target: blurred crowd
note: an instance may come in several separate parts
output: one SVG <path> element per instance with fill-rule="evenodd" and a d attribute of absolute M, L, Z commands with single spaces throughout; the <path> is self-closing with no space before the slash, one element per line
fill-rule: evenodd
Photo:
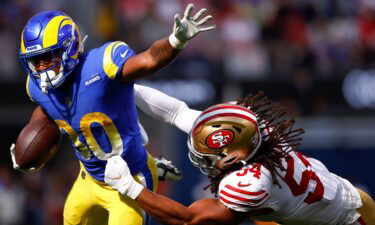
<path fill-rule="evenodd" d="M 221 79 L 242 80 L 294 80 L 299 83 L 305 83 L 317 79 L 339 79 L 353 68 L 372 66 L 375 46 L 375 3 L 371 0 L 348 0 L 344 1 L 334 0 L 229 0 L 194 1 L 154 0 L 98 0 L 91 26 L 82 28 L 92 35 L 89 38 L 89 47 L 111 40 L 123 40 L 129 43 L 131 47 L 139 51 L 148 47 L 153 41 L 170 33 L 174 14 L 183 11 L 187 2 L 194 2 L 197 8 L 206 7 L 214 17 L 214 22 L 219 28 L 214 32 L 209 32 L 193 42 L 184 55 L 181 65 L 175 65 L 177 77 L 190 78 L 196 76 L 214 80 Z M 22 76 L 13 77 L 20 66 L 17 61 L 17 51 L 21 31 L 27 20 L 38 11 L 55 8 L 64 10 L 74 18 L 81 17 L 80 13 L 70 9 L 76 5 L 84 9 L 80 1 L 8 0 L 0 4 L 0 45 L 3 49 L 0 53 L 0 65 L 1 80 L 14 79 L 22 80 Z"/>
<path fill-rule="evenodd" d="M 187 49 L 188 53 L 184 55 L 184 69 L 180 69 L 178 74 L 184 78 L 198 76 L 214 80 L 219 79 L 243 81 L 250 80 L 293 80 L 300 83 L 305 83 L 312 79 L 340 79 L 351 69 L 371 66 L 375 48 L 375 2 L 370 0 L 349 0 L 345 1 L 333 0 L 328 1 L 322 0 L 224 0 L 218 1 L 196 1 L 196 8 L 207 7 L 214 17 L 214 23 L 218 25 L 216 32 L 211 32 L 198 39 Z M 114 5 L 107 2 L 102 3 L 102 26 L 99 26 L 103 39 L 112 39 L 118 37 L 129 42 L 137 49 L 145 49 L 152 41 L 169 33 L 171 28 L 174 13 L 183 11 L 186 2 L 169 0 L 154 1 L 150 0 L 116 0 Z M 117 15 L 113 19 L 107 15 Z"/>
<path fill-rule="evenodd" d="M 51 161 L 40 171 L 33 173 L 24 174 L 9 168 L 9 164 L 8 160 L 0 165 L 0 225 L 58 225 L 62 224 L 63 212 L 63 208 L 66 197 L 78 173 L 78 161 L 70 159 L 67 155 L 71 156 L 73 152 L 69 149 L 71 154 L 61 154 L 56 158 Z"/>
<path fill-rule="evenodd" d="M 214 31 L 208 32 L 190 43 L 179 59 L 163 71 L 162 79 L 205 79 L 217 84 L 230 83 L 238 84 L 246 82 L 285 82 L 296 89 L 296 99 L 283 99 L 292 108 L 300 108 L 300 112 L 306 115 L 315 114 L 322 109 L 324 98 L 302 98 L 308 96 L 314 83 L 320 81 L 341 81 L 347 73 L 355 69 L 364 69 L 373 68 L 375 60 L 375 0 L 208 0 L 204 1 L 148 0 L 4 0 L 0 3 L 0 83 L 24 83 L 26 75 L 18 61 L 18 54 L 21 32 L 28 19 L 39 11 L 50 9 L 61 9 L 68 13 L 79 25 L 82 32 L 89 35 L 87 49 L 99 46 L 107 41 L 122 40 L 126 42 L 137 52 L 144 50 L 156 40 L 170 34 L 172 30 L 174 13 L 183 12 L 187 3 L 193 2 L 196 8 L 205 7 L 214 18 L 212 22 L 219 27 Z M 41 224 L 61 224 L 62 208 L 68 191 L 74 178 L 78 163 L 49 169 L 31 176 L 25 176 L 10 170 L 10 159 L 0 162 L 0 225 Z M 315 105 L 313 110 L 309 105 L 317 101 L 321 103 Z M 60 177 L 51 175 L 56 173 L 65 175 Z"/>

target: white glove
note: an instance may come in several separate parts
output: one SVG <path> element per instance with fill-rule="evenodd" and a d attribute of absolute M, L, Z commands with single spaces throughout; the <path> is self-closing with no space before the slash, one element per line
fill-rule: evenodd
<path fill-rule="evenodd" d="M 190 15 L 193 9 L 194 5 L 190 3 L 186 7 L 183 18 L 181 19 L 180 15 L 176 14 L 174 17 L 174 24 L 173 33 L 169 37 L 169 41 L 173 48 L 178 49 L 182 49 L 186 46 L 187 42 L 193 38 L 200 33 L 206 31 L 211 30 L 216 28 L 216 25 L 201 26 L 213 18 L 211 15 L 207 16 L 202 19 L 199 18 L 206 12 L 205 7 L 198 12 L 192 17 Z"/>
<path fill-rule="evenodd" d="M 121 156 L 116 155 L 111 157 L 107 160 L 105 172 L 105 182 L 114 189 L 125 195 L 129 196 L 130 198 L 135 199 L 140 193 L 144 187 L 140 184 L 136 182 L 130 172 L 130 170 L 126 162 Z"/>
<path fill-rule="evenodd" d="M 15 155 L 15 145 L 13 142 L 10 148 L 10 151 L 11 157 L 13 164 L 13 168 L 19 171 L 24 172 L 35 172 L 41 169 L 44 165 L 43 163 L 40 167 L 33 167 L 26 169 L 21 169 L 17 163 L 16 164 Z"/>

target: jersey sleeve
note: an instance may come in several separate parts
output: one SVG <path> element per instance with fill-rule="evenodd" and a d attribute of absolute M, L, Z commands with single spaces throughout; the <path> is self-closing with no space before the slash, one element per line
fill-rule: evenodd
<path fill-rule="evenodd" d="M 272 185 L 272 179 L 269 175 L 269 171 L 259 164 L 254 165 L 248 165 L 241 170 L 236 171 L 227 176 L 220 182 L 218 194 L 219 199 L 223 205 L 235 211 L 246 212 L 256 209 L 264 208 L 268 208 L 267 201 L 270 197 L 270 193 Z"/>
<path fill-rule="evenodd" d="M 130 57 L 135 55 L 134 51 L 125 43 L 120 41 L 116 41 L 118 42 L 113 42 L 107 45 L 104 51 L 103 60 L 103 69 L 106 75 L 111 79 L 116 79 L 120 77 L 124 64 Z"/>

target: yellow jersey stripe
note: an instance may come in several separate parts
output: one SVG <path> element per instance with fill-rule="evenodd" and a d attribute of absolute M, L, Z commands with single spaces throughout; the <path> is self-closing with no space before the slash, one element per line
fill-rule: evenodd
<path fill-rule="evenodd" d="M 155 161 L 153 157 L 150 153 L 147 152 L 148 157 L 147 164 L 152 176 L 153 186 L 153 190 L 151 190 L 155 192 L 157 191 L 158 181 L 158 175 L 157 166 Z"/>
<path fill-rule="evenodd" d="M 31 101 L 35 102 L 33 98 L 31 96 L 29 89 L 29 84 L 30 78 L 31 77 L 27 76 L 26 85 L 26 90 L 27 94 L 31 100 Z"/>
<path fill-rule="evenodd" d="M 117 47 L 124 45 L 126 46 L 127 45 L 123 42 L 117 41 L 119 42 L 114 42 L 108 45 L 105 50 L 103 60 L 103 69 L 107 76 L 111 79 L 115 79 L 115 77 L 117 73 L 119 68 L 118 67 L 113 61 L 112 57 Z"/>

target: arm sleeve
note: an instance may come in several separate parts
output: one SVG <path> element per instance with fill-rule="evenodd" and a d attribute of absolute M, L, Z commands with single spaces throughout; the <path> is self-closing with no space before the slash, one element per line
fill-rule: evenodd
<path fill-rule="evenodd" d="M 138 121 L 138 123 L 140 130 L 142 141 L 142 145 L 145 146 L 147 145 L 149 141 L 147 133 L 141 123 Z"/>
<path fill-rule="evenodd" d="M 155 89 L 149 87 L 138 85 L 134 85 L 135 95 L 135 100 L 136 104 L 142 111 L 156 119 L 164 121 L 171 124 L 175 126 L 186 133 L 190 132 L 194 122 L 199 115 L 200 115 L 201 111 L 194 110 L 189 108 L 186 103 L 177 99 L 167 95 Z"/>

